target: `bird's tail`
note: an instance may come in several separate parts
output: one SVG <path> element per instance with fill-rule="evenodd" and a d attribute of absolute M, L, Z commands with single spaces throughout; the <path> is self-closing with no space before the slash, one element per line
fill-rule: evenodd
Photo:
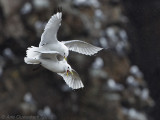
<path fill-rule="evenodd" d="M 40 64 L 40 61 L 37 59 L 36 59 L 25 57 L 24 59 L 25 63 L 30 64 Z"/>
<path fill-rule="evenodd" d="M 40 49 L 37 47 L 32 46 L 28 48 L 26 52 L 26 57 L 24 59 L 25 63 L 30 64 L 39 64 L 40 63 L 38 59 L 40 53 L 36 52 L 37 51 Z"/>
<path fill-rule="evenodd" d="M 39 55 L 39 53 L 35 51 L 39 51 L 39 48 L 38 47 L 30 46 L 32 47 L 28 47 L 26 53 L 26 57 L 29 58 L 33 58 L 34 59 L 38 57 Z"/>

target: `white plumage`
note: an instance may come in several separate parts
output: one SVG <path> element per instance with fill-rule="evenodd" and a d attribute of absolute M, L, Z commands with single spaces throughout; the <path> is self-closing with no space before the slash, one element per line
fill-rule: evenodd
<path fill-rule="evenodd" d="M 78 40 L 74 40 L 70 41 L 63 41 L 64 45 L 66 45 L 69 50 L 80 53 L 86 55 L 93 55 L 97 53 L 99 51 L 103 49 L 104 48 L 97 47 L 90 44 L 86 42 Z"/>
<path fill-rule="evenodd" d="M 84 86 L 77 72 L 76 71 L 72 69 L 73 75 L 70 73 L 69 73 L 68 77 L 66 73 L 57 73 L 61 76 L 62 76 L 68 86 L 72 88 L 72 89 L 76 89 L 84 87 Z"/>
<path fill-rule="evenodd" d="M 26 56 L 24 59 L 25 63 L 30 64 L 40 64 L 47 69 L 53 72 L 55 72 L 59 75 L 62 76 L 65 81 L 67 85 L 73 89 L 78 89 L 84 87 L 84 86 L 77 72 L 71 68 L 71 67 L 64 58 L 68 58 L 67 57 L 69 54 L 69 50 L 80 53 L 86 55 L 93 55 L 99 51 L 103 49 L 102 48 L 94 46 L 86 42 L 79 40 L 64 41 L 60 42 L 57 39 L 57 34 L 59 27 L 61 24 L 62 16 L 62 12 L 58 12 L 52 16 L 46 25 L 43 34 L 42 32 L 41 40 L 39 44 L 39 47 L 35 47 L 33 46 L 28 48 L 26 52 Z"/>
<path fill-rule="evenodd" d="M 71 68 L 71 67 L 67 62 L 66 60 L 58 61 L 57 56 L 61 55 L 56 51 L 42 51 L 36 48 L 37 47 L 32 47 L 27 50 L 27 55 L 25 56 L 28 56 L 24 58 L 25 63 L 30 64 L 39 64 L 46 68 L 47 69 L 53 72 L 55 72 L 59 75 L 62 76 L 65 81 L 67 85 L 73 89 L 78 89 L 84 87 L 84 86 L 77 72 Z M 36 56 L 33 56 L 34 55 Z"/>
<path fill-rule="evenodd" d="M 99 51 L 103 49 L 104 48 L 97 47 L 90 44 L 86 42 L 80 40 L 76 40 L 64 41 L 61 42 L 57 40 L 57 33 L 59 28 L 61 24 L 62 16 L 62 12 L 57 12 L 56 14 L 52 16 L 46 25 L 43 33 L 41 37 L 41 41 L 40 42 L 39 47 L 44 50 L 49 50 L 58 51 L 63 57 L 67 58 L 67 57 L 69 54 L 69 50 L 80 53 L 86 55 L 93 55 L 97 53 Z"/>

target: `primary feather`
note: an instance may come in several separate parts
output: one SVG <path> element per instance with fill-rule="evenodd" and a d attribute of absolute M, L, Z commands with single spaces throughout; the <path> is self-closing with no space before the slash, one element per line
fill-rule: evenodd
<path fill-rule="evenodd" d="M 83 54 L 88 55 L 93 55 L 97 53 L 99 51 L 103 49 L 104 48 L 97 47 L 90 44 L 86 42 L 78 40 L 73 40 L 69 41 L 63 41 L 63 43 L 67 46 L 69 50 Z"/>
<path fill-rule="evenodd" d="M 50 44 L 58 42 L 57 37 L 57 32 L 59 28 L 59 27 L 61 24 L 62 16 L 62 12 L 58 12 L 52 16 L 46 25 L 43 33 L 41 37 L 41 40 L 39 46 L 42 46 L 46 44 Z"/>
<path fill-rule="evenodd" d="M 77 89 L 85 87 L 84 86 L 78 74 L 75 70 L 72 69 L 73 75 L 70 73 L 69 72 L 68 77 L 66 73 L 57 73 L 61 76 L 62 76 L 67 85 L 73 89 Z"/>

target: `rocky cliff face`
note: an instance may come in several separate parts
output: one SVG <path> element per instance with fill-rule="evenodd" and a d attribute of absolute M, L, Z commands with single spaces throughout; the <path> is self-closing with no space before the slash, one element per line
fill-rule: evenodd
<path fill-rule="evenodd" d="M 146 82 L 144 80 L 143 74 L 139 69 L 137 65 L 132 65 L 130 60 L 128 57 L 132 44 L 129 43 L 128 31 L 129 27 L 128 24 L 130 21 L 124 14 L 125 10 L 121 0 L 100 0 L 102 1 L 92 0 L 85 1 L 79 0 L 62 0 L 61 2 L 57 1 L 41 0 L 26 1 L 0 0 L 0 29 L 1 33 L 0 40 L 0 82 L 1 80 L 0 89 L 0 115 L 8 115 L 33 116 L 55 120 L 72 120 L 70 119 L 79 120 L 142 120 L 150 120 L 149 111 L 154 104 L 153 100 L 150 97 Z M 73 68 L 80 74 L 85 87 L 79 90 L 72 90 L 68 87 L 60 76 L 41 67 L 39 70 L 33 70 L 37 65 L 29 65 L 25 64 L 23 59 L 26 53 L 25 52 L 28 47 L 33 45 L 38 46 L 41 34 L 47 21 L 58 6 L 62 6 L 63 10 L 63 18 L 62 25 L 58 33 L 59 40 L 62 41 L 73 39 L 79 39 L 104 48 L 104 50 L 93 56 L 86 56 L 70 52 L 68 59 L 68 61 Z"/>

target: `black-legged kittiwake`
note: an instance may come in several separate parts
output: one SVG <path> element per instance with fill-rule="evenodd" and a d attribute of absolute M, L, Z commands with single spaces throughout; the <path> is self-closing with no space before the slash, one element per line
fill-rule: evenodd
<path fill-rule="evenodd" d="M 83 83 L 82 83 L 81 79 L 76 71 L 73 69 L 71 67 L 67 62 L 67 61 L 63 59 L 62 61 L 58 61 L 57 56 L 61 56 L 62 57 L 59 52 L 55 51 L 44 51 L 44 50 L 42 51 L 35 47 L 32 47 L 28 48 L 28 49 L 26 53 L 27 54 L 25 58 L 24 59 L 25 63 L 30 64 L 39 64 L 43 66 L 45 68 L 53 72 L 55 72 L 59 75 L 62 76 L 65 81 L 67 85 L 73 89 L 78 89 L 84 87 Z"/>
<path fill-rule="evenodd" d="M 99 51 L 103 49 L 104 48 L 97 47 L 90 44 L 86 42 L 79 40 L 63 41 L 61 41 L 61 42 L 57 40 L 57 33 L 59 28 L 61 24 L 62 16 L 62 11 L 58 12 L 52 16 L 46 25 L 43 34 L 42 32 L 41 40 L 39 44 L 39 49 L 44 50 L 50 51 L 51 50 L 56 51 L 60 53 L 62 57 L 59 58 L 59 60 L 66 59 L 69 54 L 69 50 L 80 53 L 86 55 L 93 55 Z"/>

